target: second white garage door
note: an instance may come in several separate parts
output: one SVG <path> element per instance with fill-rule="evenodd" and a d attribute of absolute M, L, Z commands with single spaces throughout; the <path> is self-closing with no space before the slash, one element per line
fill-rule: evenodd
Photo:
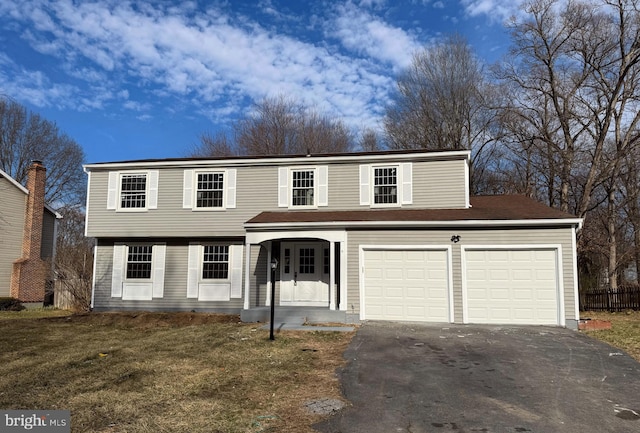
<path fill-rule="evenodd" d="M 363 252 L 364 266 L 362 318 L 372 320 L 420 321 L 436 322 L 450 322 L 449 307 L 449 258 L 448 250 L 405 250 L 365 249 Z"/>
<path fill-rule="evenodd" d="M 471 249 L 464 252 L 465 269 L 463 295 L 466 311 L 465 323 L 543 325 L 558 325 L 558 290 L 557 249 Z"/>

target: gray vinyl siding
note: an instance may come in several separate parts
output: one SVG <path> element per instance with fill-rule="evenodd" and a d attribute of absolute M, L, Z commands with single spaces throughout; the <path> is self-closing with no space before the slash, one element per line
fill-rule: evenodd
<path fill-rule="evenodd" d="M 6 297 L 10 296 L 10 292 L 11 276 L 13 268 L 13 262 L 22 257 L 22 246 L 26 201 L 26 194 L 17 188 L 3 177 L 0 177 L 0 214 L 0 297 Z"/>
<path fill-rule="evenodd" d="M 562 262 L 563 266 L 562 273 L 564 289 L 564 307 L 566 320 L 578 320 L 575 316 L 574 277 L 573 266 L 572 233 L 571 228 L 547 228 L 521 229 L 457 229 L 435 230 L 371 230 L 365 231 L 353 230 L 348 232 L 348 269 L 347 273 L 348 291 L 348 314 L 360 314 L 360 280 L 359 257 L 360 245 L 452 245 L 452 263 L 454 318 L 455 323 L 461 323 L 463 307 L 462 300 L 462 283 L 461 246 L 482 245 L 562 245 Z M 460 243 L 453 244 L 450 239 L 453 234 L 461 235 Z"/>
<path fill-rule="evenodd" d="M 243 307 L 243 298 L 233 298 L 228 301 L 201 301 L 187 298 L 188 249 L 189 245 L 188 240 L 167 240 L 166 245 L 164 288 L 163 298 L 155 298 L 150 301 L 125 301 L 120 298 L 111 297 L 113 247 L 115 243 L 111 240 L 105 240 L 99 239 L 96 249 L 95 284 L 94 289 L 94 309 L 99 311 L 118 310 L 171 311 L 213 311 L 238 314 Z M 160 243 L 166 241 L 157 238 L 149 243 Z M 245 257 L 243 253 L 243 270 Z"/>
<path fill-rule="evenodd" d="M 110 172 L 95 169 L 90 172 L 90 183 L 87 234 L 92 237 L 177 237 L 198 235 L 203 236 L 244 236 L 244 223 L 263 211 L 285 211 L 289 208 L 278 207 L 278 166 L 247 166 L 237 167 L 236 190 L 236 208 L 212 211 L 183 209 L 183 183 L 184 169 L 155 167 L 159 172 L 158 197 L 158 208 L 140 212 L 107 210 L 108 176 Z M 460 208 L 466 205 L 465 172 L 465 160 L 448 161 L 418 161 L 413 163 L 413 203 L 401 206 L 405 208 Z M 359 163 L 328 163 L 328 206 L 319 207 L 318 211 L 369 209 L 360 205 Z"/>

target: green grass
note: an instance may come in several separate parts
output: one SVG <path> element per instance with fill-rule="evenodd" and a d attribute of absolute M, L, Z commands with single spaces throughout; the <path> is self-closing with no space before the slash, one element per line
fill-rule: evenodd
<path fill-rule="evenodd" d="M 594 319 L 607 320 L 611 322 L 612 326 L 610 330 L 589 331 L 584 333 L 590 336 L 623 350 L 640 362 L 640 311 L 629 311 L 627 312 L 612 313 L 604 312 L 581 312 L 581 318 L 589 318 Z"/>
<path fill-rule="evenodd" d="M 342 354 L 353 333 L 302 332 L 277 334 L 275 342 L 268 339 L 268 331 L 261 330 L 254 324 L 238 323 L 237 317 L 190 313 L 174 314 L 92 314 L 34 319 L 25 315 L 23 319 L 2 312 L 0 320 L 0 406 L 4 409 L 65 409 L 71 411 L 73 432 L 256 432 L 264 431 L 291 432 L 311 432 L 310 425 L 320 418 L 305 412 L 303 403 L 318 398 L 341 398 L 335 369 L 343 363 Z"/>

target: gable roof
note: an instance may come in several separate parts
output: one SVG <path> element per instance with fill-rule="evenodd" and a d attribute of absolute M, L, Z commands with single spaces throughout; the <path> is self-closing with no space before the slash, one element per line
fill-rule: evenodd
<path fill-rule="evenodd" d="M 10 183 L 21 191 L 25 194 L 29 195 L 29 190 L 4 171 L 4 170 L 0 169 L 0 177 L 7 179 Z M 57 219 L 61 219 L 63 216 L 56 211 L 47 204 L 45 203 L 44 207 L 48 211 L 54 215 Z"/>
<path fill-rule="evenodd" d="M 473 224 L 510 225 L 544 224 L 581 225 L 582 220 L 572 215 L 545 205 L 528 197 L 520 195 L 501 195 L 499 196 L 476 196 L 470 198 L 471 207 L 454 209 L 376 209 L 333 211 L 269 211 L 260 213 L 245 224 L 247 228 L 271 225 L 318 225 L 322 224 L 349 225 L 469 225 Z"/>

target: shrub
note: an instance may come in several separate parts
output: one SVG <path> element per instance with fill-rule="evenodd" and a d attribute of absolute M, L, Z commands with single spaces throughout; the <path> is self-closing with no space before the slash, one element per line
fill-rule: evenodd
<path fill-rule="evenodd" d="M 14 298 L 6 297 L 0 297 L 0 311 L 21 311 L 25 308 L 19 300 Z"/>

